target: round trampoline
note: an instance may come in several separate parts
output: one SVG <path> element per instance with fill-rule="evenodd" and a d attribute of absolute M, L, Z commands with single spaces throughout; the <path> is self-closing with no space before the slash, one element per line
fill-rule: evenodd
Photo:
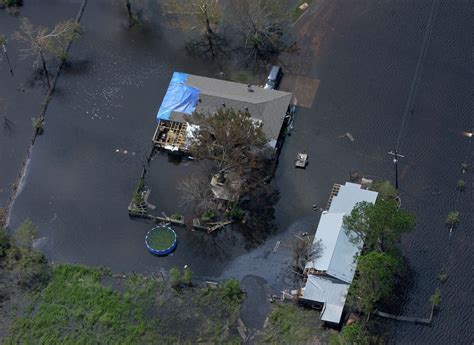
<path fill-rule="evenodd" d="M 162 256 L 167 255 L 174 251 L 177 245 L 177 235 L 173 229 L 166 225 L 162 225 L 154 228 L 150 230 L 147 234 L 145 238 L 145 243 L 148 250 L 151 253 L 158 256 Z"/>

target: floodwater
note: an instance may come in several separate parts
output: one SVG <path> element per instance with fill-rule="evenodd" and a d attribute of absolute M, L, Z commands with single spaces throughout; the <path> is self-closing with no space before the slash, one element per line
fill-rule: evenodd
<path fill-rule="evenodd" d="M 36 243 L 52 261 L 108 266 L 115 271 L 149 272 L 188 264 L 196 275 L 208 279 L 236 277 L 255 290 L 252 299 L 259 300 L 270 292 L 294 287 L 288 268 L 288 251 L 285 243 L 296 233 L 315 230 L 319 215 L 312 210 L 312 204 L 325 206 L 332 184 L 348 181 L 350 170 L 359 170 L 374 176 L 393 179 L 393 166 L 387 152 L 397 147 L 405 157 L 400 162 L 400 187 L 403 206 L 416 213 L 418 222 L 416 231 L 403 237 L 402 246 L 413 274 L 402 308 L 404 315 L 427 316 L 430 310 L 427 300 L 437 285 L 442 289 L 443 300 L 431 326 L 389 323 L 394 344 L 468 344 L 474 342 L 469 322 L 472 311 L 472 247 L 469 240 L 472 232 L 473 184 L 472 169 L 465 174 L 466 190 L 462 193 L 456 192 L 456 181 L 461 178 L 461 162 L 474 163 L 471 142 L 461 133 L 473 129 L 473 73 L 472 42 L 474 11 L 473 2 L 432 0 L 408 1 L 315 1 L 311 11 L 293 27 L 301 49 L 300 55 L 291 56 L 290 71 L 321 80 L 311 108 L 298 110 L 292 135 L 286 140 L 274 181 L 281 194 L 276 209 L 277 232 L 256 248 L 247 250 L 241 237 L 226 229 L 211 237 L 177 228 L 180 241 L 174 255 L 157 259 L 146 252 L 142 239 L 152 224 L 129 220 L 126 209 L 149 151 L 155 124 L 155 114 L 174 70 L 216 77 L 218 69 L 207 63 L 186 56 L 183 49 L 183 37 L 154 27 L 144 32 L 127 32 L 125 12 L 118 1 L 90 1 L 83 16 L 84 36 L 72 46 L 70 53 L 71 65 L 63 72 L 47 113 L 45 134 L 37 139 L 22 190 L 14 204 L 10 226 L 14 228 L 28 216 L 39 226 L 41 239 Z M 158 156 L 152 163 L 154 172 L 163 174 L 164 183 L 154 203 L 158 208 L 171 212 L 170 206 L 179 200 L 172 192 L 173 179 L 192 171 L 192 166 L 175 166 Z M 450 236 L 443 223 L 447 213 L 454 209 L 461 211 L 461 223 Z M 306 170 L 294 170 L 293 163 L 296 152 L 308 151 L 310 162 Z M 445 284 L 438 283 L 435 276 L 443 268 L 450 276 Z M 265 311 L 256 309 L 256 318 L 249 317 L 249 322 L 258 326 Z M 150 17 L 155 18 L 154 9 L 149 8 Z"/>

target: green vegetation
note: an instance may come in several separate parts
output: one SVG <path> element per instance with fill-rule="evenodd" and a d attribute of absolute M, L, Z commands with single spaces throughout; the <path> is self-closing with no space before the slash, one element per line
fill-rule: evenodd
<path fill-rule="evenodd" d="M 10 248 L 10 239 L 6 230 L 2 227 L 0 227 L 0 258 L 6 257 L 5 256 L 6 254 L 8 249 Z"/>
<path fill-rule="evenodd" d="M 183 274 L 182 275 L 179 269 L 180 268 L 174 267 L 170 270 L 170 278 L 171 286 L 176 289 L 178 288 L 182 288 L 186 286 L 190 287 L 191 285 L 192 287 L 192 274 L 191 270 L 187 267 L 184 268 Z"/>
<path fill-rule="evenodd" d="M 0 9 L 2 6 L 7 7 L 18 7 L 23 5 L 23 0 L 0 0 Z"/>
<path fill-rule="evenodd" d="M 403 266 L 399 259 L 392 255 L 386 253 L 371 252 L 361 256 L 358 263 L 358 276 L 354 281 L 350 288 L 350 299 L 359 309 L 368 314 L 373 311 L 375 303 L 386 298 L 390 297 L 394 289 L 395 276 L 401 272 Z"/>
<path fill-rule="evenodd" d="M 212 209 L 209 209 L 205 211 L 201 217 L 201 220 L 205 222 L 208 222 L 212 220 L 216 217 L 216 215 Z"/>
<path fill-rule="evenodd" d="M 307 7 L 306 10 L 299 9 L 301 8 L 299 7 L 305 3 L 307 3 L 309 6 L 312 2 L 312 0 L 302 0 L 298 2 L 298 3 L 291 11 L 291 20 L 294 22 L 296 22 L 305 11 L 309 9 Z"/>
<path fill-rule="evenodd" d="M 176 236 L 174 232 L 170 229 L 166 227 L 159 227 L 151 230 L 147 237 L 146 241 L 149 246 L 154 249 L 159 250 L 164 250 L 170 248 L 176 241 Z"/>
<path fill-rule="evenodd" d="M 169 217 L 173 220 L 179 221 L 183 221 L 184 220 L 184 216 L 180 214 L 174 214 Z"/>
<path fill-rule="evenodd" d="M 333 333 L 330 337 L 329 341 L 329 345 L 349 345 L 347 344 L 367 345 L 371 343 L 371 338 L 368 333 L 364 325 L 359 322 L 355 322 L 351 324 L 344 326 L 340 333 Z"/>
<path fill-rule="evenodd" d="M 138 207 L 143 204 L 144 204 L 145 201 L 143 196 L 143 192 L 145 187 L 143 178 L 141 178 L 135 191 L 132 198 L 132 202 L 134 207 Z"/>
<path fill-rule="evenodd" d="M 32 125 L 35 130 L 36 130 L 38 134 L 42 134 L 44 130 L 44 119 L 43 117 L 39 117 L 37 118 L 33 117 L 32 120 Z"/>
<path fill-rule="evenodd" d="M 438 281 L 440 281 L 442 283 L 446 282 L 448 278 L 448 274 L 444 271 L 440 271 L 437 276 Z"/>
<path fill-rule="evenodd" d="M 393 249 L 403 233 L 408 232 L 415 228 L 416 221 L 414 215 L 400 208 L 397 202 L 393 200 L 378 199 L 375 204 L 364 202 L 359 203 L 355 206 L 350 215 L 344 217 L 344 224 L 347 232 L 353 241 L 364 240 L 364 246 L 367 251 L 377 251 L 381 252 Z"/>
<path fill-rule="evenodd" d="M 378 198 L 380 199 L 387 200 L 394 199 L 398 196 L 398 192 L 396 188 L 388 181 L 378 181 L 374 182 L 371 189 L 379 193 Z"/>
<path fill-rule="evenodd" d="M 445 221 L 445 224 L 450 228 L 452 228 L 456 226 L 460 221 L 460 215 L 458 211 L 453 211 L 449 213 Z"/>
<path fill-rule="evenodd" d="M 433 294 L 430 297 L 429 301 L 432 306 L 433 309 L 436 309 L 439 305 L 441 301 L 441 291 L 438 287 Z"/>
<path fill-rule="evenodd" d="M 29 343 L 33 341 L 45 344 L 165 344 L 188 343 L 239 343 L 236 327 L 242 299 L 228 300 L 226 289 L 192 288 L 177 291 L 168 288 L 167 282 L 132 274 L 128 278 L 110 276 L 105 270 L 71 265 L 60 265 L 54 268 L 52 279 L 43 292 L 36 297 L 26 314 L 16 320 L 4 340 L 5 344 Z M 183 327 L 176 325 L 188 325 Z"/>
<path fill-rule="evenodd" d="M 463 179 L 459 179 L 461 180 L 458 180 L 457 185 L 457 189 L 460 191 L 464 191 L 465 189 L 465 181 Z"/>
<path fill-rule="evenodd" d="M 271 312 L 268 320 L 269 322 L 265 328 L 260 339 L 260 343 L 281 344 L 290 344 L 319 343 L 318 331 L 321 327 L 321 322 L 315 310 L 307 309 L 294 304 L 276 304 Z"/>

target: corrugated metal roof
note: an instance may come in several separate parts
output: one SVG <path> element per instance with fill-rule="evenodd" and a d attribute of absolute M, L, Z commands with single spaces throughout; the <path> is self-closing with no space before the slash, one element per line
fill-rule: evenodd
<path fill-rule="evenodd" d="M 321 320 L 335 323 L 339 323 L 341 318 L 347 295 L 349 287 L 349 285 L 333 279 L 321 276 L 309 275 L 303 293 L 303 298 L 307 300 L 314 301 L 325 304 L 320 316 Z"/>
<path fill-rule="evenodd" d="M 355 205 L 359 202 L 366 201 L 371 203 L 375 203 L 378 193 L 373 191 L 366 190 L 361 188 L 361 185 L 347 182 L 343 185 L 342 185 L 337 195 L 333 199 L 330 207 L 328 212 L 333 213 L 343 213 L 350 214 Z"/>
<path fill-rule="evenodd" d="M 359 255 L 363 244 L 362 242 L 357 243 L 353 243 L 345 232 L 343 225 L 343 216 L 351 212 L 356 203 L 364 201 L 374 203 L 377 197 L 378 193 L 372 191 L 361 189 L 360 185 L 352 183 L 348 183 L 342 185 L 337 195 L 333 199 L 331 206 L 328 212 L 322 214 L 315 236 L 313 244 L 321 240 L 323 248 L 322 254 L 320 258 L 307 262 L 305 268 L 313 268 L 320 271 L 325 271 L 328 275 L 341 280 L 347 283 L 351 283 L 355 273 L 356 267 L 355 257 Z"/>
<path fill-rule="evenodd" d="M 321 241 L 322 247 L 322 252 L 320 257 L 315 260 L 307 261 L 305 268 L 312 268 L 321 271 L 327 271 L 334 253 L 340 232 L 340 228 L 342 227 L 344 213 L 330 213 L 324 212 L 321 216 L 314 240 L 314 243 Z"/>

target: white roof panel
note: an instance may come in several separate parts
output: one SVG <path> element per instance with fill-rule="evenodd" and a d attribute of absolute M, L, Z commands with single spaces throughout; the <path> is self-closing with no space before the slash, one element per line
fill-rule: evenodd
<path fill-rule="evenodd" d="M 344 213 L 331 213 L 323 212 L 314 238 L 313 245 L 319 241 L 321 241 L 322 247 L 322 252 L 320 257 L 315 260 L 307 261 L 305 268 L 313 268 L 322 271 L 326 271 L 329 267 L 330 262 L 335 250 L 343 220 Z"/>
<path fill-rule="evenodd" d="M 355 205 L 359 202 L 366 201 L 366 202 L 375 203 L 378 193 L 373 191 L 366 190 L 361 188 L 361 185 L 352 183 L 346 182 L 346 184 L 341 186 L 337 196 L 334 197 L 332 201 L 328 212 L 333 213 L 341 213 L 350 214 Z"/>
<path fill-rule="evenodd" d="M 303 298 L 307 300 L 324 303 L 324 307 L 320 318 L 324 321 L 339 323 L 343 311 L 349 287 L 349 285 L 333 279 L 321 276 L 309 275 L 307 281 L 306 285 L 303 291 Z"/>

